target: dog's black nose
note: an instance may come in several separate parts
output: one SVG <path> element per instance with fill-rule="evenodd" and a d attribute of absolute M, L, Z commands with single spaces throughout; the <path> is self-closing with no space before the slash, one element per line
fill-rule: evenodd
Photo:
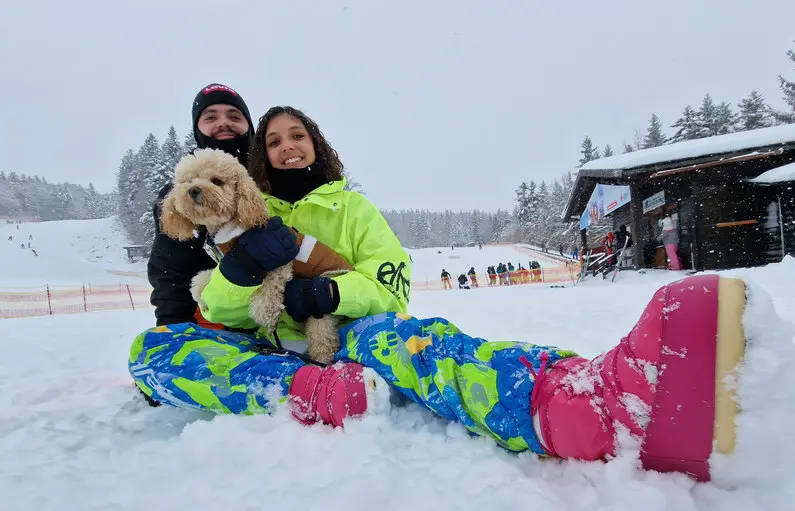
<path fill-rule="evenodd" d="M 202 191 L 200 187 L 193 187 L 188 190 L 188 194 L 194 201 L 198 199 L 201 195 Z"/>

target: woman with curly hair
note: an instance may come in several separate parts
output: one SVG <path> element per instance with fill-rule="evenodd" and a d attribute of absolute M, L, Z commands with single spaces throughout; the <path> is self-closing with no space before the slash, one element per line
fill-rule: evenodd
<path fill-rule="evenodd" d="M 444 318 L 419 319 L 407 315 L 411 261 L 375 206 L 359 193 L 346 190 L 342 163 L 314 122 L 292 107 L 274 107 L 261 118 L 249 154 L 249 171 L 261 189 L 268 212 L 302 233 L 312 235 L 345 258 L 354 270 L 340 276 L 290 280 L 285 291 L 284 308 L 275 335 L 210 330 L 191 323 L 155 327 L 137 336 L 128 365 L 138 387 L 154 401 L 224 413 L 269 413 L 276 403 L 288 400 L 294 417 L 305 424 L 320 422 L 340 427 L 349 418 L 387 409 L 396 398 L 417 403 L 444 418 L 462 423 L 471 433 L 489 437 L 507 449 L 582 460 L 608 459 L 618 451 L 617 432 L 628 431 L 642 442 L 642 466 L 662 471 L 683 471 L 703 480 L 710 478 L 709 459 L 713 452 L 732 453 L 735 444 L 734 421 L 737 409 L 732 381 L 727 378 L 741 362 L 745 350 L 744 313 L 767 314 L 765 307 L 745 305 L 761 297 L 746 293 L 743 281 L 711 275 L 694 276 L 659 289 L 630 333 L 611 350 L 591 360 L 559 348 L 514 341 L 492 342 L 466 335 Z M 237 249 L 224 255 L 202 294 L 207 319 L 233 329 L 256 329 L 248 314 L 248 301 L 266 273 L 295 257 L 295 238 L 278 226 L 253 229 L 242 235 Z M 330 313 L 343 319 L 335 365 L 323 366 L 301 355 L 303 320 Z"/>

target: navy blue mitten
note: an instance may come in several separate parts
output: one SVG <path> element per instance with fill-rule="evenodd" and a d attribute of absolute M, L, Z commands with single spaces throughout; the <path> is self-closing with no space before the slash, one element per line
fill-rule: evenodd
<path fill-rule="evenodd" d="M 241 286 L 255 286 L 260 284 L 266 273 L 291 261 L 297 256 L 299 249 L 295 233 L 285 225 L 280 217 L 271 217 L 265 227 L 255 227 L 245 232 L 238 238 L 236 246 L 222 258 L 219 267 L 225 278 L 234 284 Z"/>
<path fill-rule="evenodd" d="M 339 304 L 339 295 L 336 282 L 326 277 L 318 277 L 311 279 L 295 278 L 287 282 L 284 295 L 284 303 L 286 312 L 297 322 L 305 322 L 310 316 L 320 318 L 325 315 L 334 312 Z"/>

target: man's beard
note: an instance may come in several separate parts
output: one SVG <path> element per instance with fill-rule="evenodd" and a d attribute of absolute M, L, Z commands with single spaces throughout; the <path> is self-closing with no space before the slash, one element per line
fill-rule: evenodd
<path fill-rule="evenodd" d="M 197 147 L 201 149 L 208 148 L 221 150 L 237 158 L 240 163 L 247 168 L 249 146 L 250 146 L 251 137 L 249 132 L 241 135 L 237 135 L 233 138 L 225 139 L 218 139 L 204 135 L 202 132 L 197 130 L 196 135 L 197 143 Z"/>

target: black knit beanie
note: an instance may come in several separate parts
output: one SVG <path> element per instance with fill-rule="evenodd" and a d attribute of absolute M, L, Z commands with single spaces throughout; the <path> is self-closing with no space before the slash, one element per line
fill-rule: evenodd
<path fill-rule="evenodd" d="M 245 166 L 250 141 L 254 135 L 254 126 L 247 105 L 240 95 L 231 88 L 223 84 L 213 83 L 201 89 L 195 97 L 192 108 L 193 132 L 198 148 L 211 148 L 223 150 L 237 157 Z M 218 104 L 225 104 L 237 108 L 245 117 L 249 126 L 249 132 L 229 140 L 217 140 L 202 134 L 198 128 L 198 121 L 201 114 L 207 107 Z"/>

